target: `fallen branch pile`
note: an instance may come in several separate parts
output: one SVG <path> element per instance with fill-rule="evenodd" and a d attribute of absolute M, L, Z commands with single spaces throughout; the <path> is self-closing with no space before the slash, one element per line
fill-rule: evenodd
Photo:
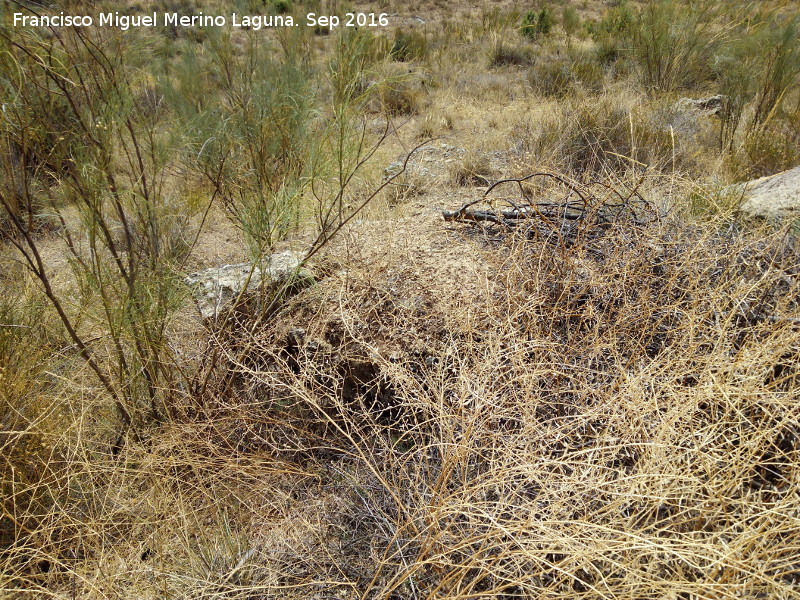
<path fill-rule="evenodd" d="M 542 237 L 570 246 L 591 231 L 600 231 L 609 225 L 624 222 L 640 225 L 657 218 L 657 214 L 650 203 L 643 198 L 638 191 L 639 183 L 625 193 L 617 187 L 597 180 L 584 184 L 562 175 L 548 172 L 537 172 L 520 178 L 510 178 L 497 181 L 488 188 L 481 198 L 467 203 L 457 210 L 441 210 L 444 220 L 458 222 L 482 222 L 496 224 L 510 230 L 524 224 L 528 238 Z M 523 184 L 535 178 L 550 178 L 566 189 L 566 194 L 559 200 L 534 201 Z M 493 208 L 496 201 L 489 197 L 500 185 L 517 183 L 521 198 L 516 202 L 507 198 L 502 199 L 509 207 L 500 209 Z M 472 208 L 479 203 L 490 203 L 490 208 Z"/>

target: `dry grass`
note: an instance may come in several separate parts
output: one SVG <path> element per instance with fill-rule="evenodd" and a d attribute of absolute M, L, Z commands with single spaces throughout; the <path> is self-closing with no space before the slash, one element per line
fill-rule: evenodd
<path fill-rule="evenodd" d="M 483 153 L 474 151 L 468 153 L 459 161 L 451 167 L 450 179 L 455 185 L 462 186 L 484 186 L 488 185 L 496 178 L 496 174 L 493 170 L 487 156 Z"/>
<path fill-rule="evenodd" d="M 732 221 L 722 218 L 699 229 L 668 218 L 637 224 L 630 220 L 583 232 L 578 243 L 562 245 L 551 238 L 493 232 L 491 244 L 465 236 L 452 251 L 476 266 L 465 281 L 422 269 L 426 241 L 387 251 L 369 251 L 376 234 L 360 234 L 350 268 L 337 270 L 284 308 L 275 320 L 254 330 L 243 312 L 235 328 L 211 332 L 207 353 L 223 357 L 184 419 L 153 433 L 151 441 L 130 444 L 118 459 L 98 451 L 97 419 L 76 397 L 69 430 L 47 438 L 52 449 L 42 480 L 18 482 L 14 499 L 48 493 L 36 503 L 16 502 L 17 520 L 37 525 L 4 555 L 3 589 L 52 594 L 56 597 L 295 598 L 420 598 L 797 597 L 798 493 L 797 346 L 797 260 L 788 233 L 745 234 Z M 18 442 L 39 426 L 33 423 L 7 441 Z"/>
<path fill-rule="evenodd" d="M 372 139 L 390 116 L 402 124 L 341 201 L 348 210 L 373 192 L 387 165 L 422 139 L 441 137 L 315 260 L 319 283 L 289 300 L 266 319 L 245 303 L 223 325 L 199 322 L 185 306 L 163 325 L 175 403 L 169 416 L 120 441 L 118 418 L 35 287 L 4 249 L 0 275 L 5 289 L 0 309 L 0 598 L 370 599 L 651 598 L 657 599 L 796 598 L 800 593 L 800 426 L 797 402 L 800 312 L 796 229 L 744 222 L 695 183 L 766 174 L 796 163 L 796 85 L 762 134 L 737 141 L 729 155 L 718 150 L 719 122 L 711 117 L 677 117 L 673 95 L 645 94 L 625 56 L 601 57 L 603 40 L 560 28 L 534 43 L 513 36 L 524 11 L 510 1 L 484 6 L 385 2 L 371 8 L 396 14 L 396 28 L 373 45 L 396 46 L 395 60 L 376 61 L 367 75 L 391 74 L 367 108 L 364 140 Z M 592 185 L 598 215 L 612 204 L 624 205 L 601 224 L 552 216 L 515 228 L 442 223 L 438 209 L 478 198 L 476 186 L 543 167 Z M 245 251 L 241 237 L 215 204 L 186 264 L 190 269 L 239 260 Z M 111 339 L 84 305 L 67 304 L 100 360 L 107 361 Z M 309 36 L 309 61 L 329 70 L 336 36 Z M 62 294 L 75 292 L 66 261 L 54 250 L 44 257 Z M 536 200 L 563 201 L 568 189 L 536 183 L 522 189 Z M 570 3 L 584 22 L 607 14 L 595 3 Z M 488 208 L 507 207 L 517 192 L 512 186 L 493 196 Z M 653 203 L 629 211 L 634 186 Z M 204 208 L 210 192 L 194 181 L 190 189 Z M 61 247 L 54 231 L 41 231 L 43 247 Z M 301 229 L 289 243 L 299 246 L 312 235 Z"/>
<path fill-rule="evenodd" d="M 577 597 L 682 597 L 793 596 L 797 590 L 796 544 L 798 424 L 796 416 L 796 261 L 783 236 L 754 239 L 718 224 L 702 230 L 666 223 L 637 227 L 625 224 L 597 235 L 590 244 L 561 249 L 544 240 L 511 239 L 490 253 L 471 250 L 495 270 L 471 304 L 451 304 L 446 287 L 428 287 L 411 301 L 400 282 L 404 267 L 394 264 L 382 278 L 350 271 L 317 310 L 307 299 L 290 309 L 280 323 L 306 323 L 305 342 L 287 342 L 284 324 L 259 333 L 237 350 L 231 367 L 245 379 L 237 397 L 267 397 L 291 407 L 269 448 L 306 447 L 305 464 L 316 465 L 339 493 L 342 512 L 326 521 L 333 530 L 319 553 L 318 580 L 331 571 L 341 573 L 329 590 L 352 585 L 357 598 Z"/>

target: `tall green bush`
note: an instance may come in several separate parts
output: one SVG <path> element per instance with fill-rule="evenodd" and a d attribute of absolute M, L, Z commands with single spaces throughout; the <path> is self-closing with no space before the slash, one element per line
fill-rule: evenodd
<path fill-rule="evenodd" d="M 531 39 L 537 39 L 541 36 L 545 36 L 550 33 L 554 25 L 554 19 L 552 11 L 547 6 L 538 11 L 530 11 L 524 16 L 520 30 L 523 35 Z"/>
<path fill-rule="evenodd" d="M 632 58 L 637 66 L 641 83 L 646 90 L 665 92 L 691 87 L 709 79 L 712 74 L 713 57 L 725 39 L 728 30 L 716 28 L 714 16 L 721 8 L 712 2 L 685 3 L 674 0 L 655 0 L 644 5 L 635 17 L 628 31 Z"/>
<path fill-rule="evenodd" d="M 3 32 L 11 61 L 3 62 L 0 80 L 7 91 L 0 145 L 3 152 L 15 154 L 15 160 L 3 160 L 0 212 L 10 225 L 9 238 L 58 315 L 79 356 L 87 363 L 116 407 L 123 424 L 120 441 L 144 422 L 169 418 L 174 408 L 175 374 L 167 366 L 171 359 L 165 336 L 167 323 L 180 302 L 181 293 L 174 270 L 187 251 L 185 211 L 175 206 L 164 182 L 174 158 L 174 137 L 164 131 L 163 112 L 143 100 L 143 84 L 128 63 L 129 58 L 113 35 L 90 37 L 78 31 L 52 29 L 42 36 L 39 31 Z M 55 284 L 36 227 L 43 205 L 58 225 L 73 269 L 75 289 L 66 291 Z M 45 140 L 57 122 L 59 129 L 45 155 L 42 146 L 31 146 L 29 140 Z M 99 331 L 106 347 L 99 349 L 87 341 Z M 64 205 L 74 206 L 78 219 L 63 209 Z M 71 300 L 71 294 L 78 294 L 78 307 Z"/>
<path fill-rule="evenodd" d="M 800 88 L 800 45 L 797 40 L 800 33 L 800 18 L 784 20 L 776 14 L 738 30 L 736 37 L 716 58 L 720 92 L 726 96 L 727 102 L 720 129 L 720 148 L 729 153 L 741 150 L 742 156 L 733 159 L 736 171 L 743 177 L 767 174 L 791 165 L 793 153 L 781 143 L 787 139 L 786 131 L 793 128 L 791 111 L 785 111 L 786 100 L 794 96 Z"/>
<path fill-rule="evenodd" d="M 198 168 L 212 184 L 218 198 L 234 221 L 243 231 L 253 257 L 257 259 L 267 253 L 297 225 L 299 220 L 301 185 L 308 161 L 313 112 L 314 93 L 309 84 L 310 73 L 300 53 L 290 51 L 276 52 L 260 35 L 249 36 L 243 50 L 237 52 L 228 32 L 213 32 L 209 36 L 210 50 L 207 67 L 225 75 L 218 80 L 218 101 L 197 114 L 190 110 L 188 120 L 193 137 L 189 160 L 195 160 Z"/>

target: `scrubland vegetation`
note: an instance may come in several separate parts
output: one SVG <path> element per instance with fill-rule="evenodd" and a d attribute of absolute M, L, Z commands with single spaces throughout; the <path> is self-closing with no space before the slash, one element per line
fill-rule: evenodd
<path fill-rule="evenodd" d="M 359 10 L 390 14 L 388 28 L 234 30 L 221 28 L 13 28 L 9 11 L 82 12 L 123 9 L 85 4 L 5 5 L 0 28 L 0 460 L 0 598 L 440 599 L 515 598 L 691 599 L 800 597 L 800 447 L 797 222 L 756 220 L 740 214 L 734 184 L 800 164 L 800 16 L 795 2 L 395 2 L 362 3 L 240 0 L 235 10 L 298 16 Z M 217 318 L 200 320 L 183 277 L 193 270 L 233 262 L 268 263 L 273 251 L 302 250 L 316 278 L 312 286 L 283 285 L 241 295 Z M 128 2 L 127 12 L 230 13 L 230 3 Z M 470 202 L 496 218 L 468 223 L 442 220 Z M 713 115 L 685 107 L 680 98 L 723 97 Z"/>

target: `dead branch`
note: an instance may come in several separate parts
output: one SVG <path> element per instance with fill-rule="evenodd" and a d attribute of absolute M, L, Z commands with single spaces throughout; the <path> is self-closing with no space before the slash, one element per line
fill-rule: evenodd
<path fill-rule="evenodd" d="M 441 210 L 444 220 L 450 222 L 489 223 L 512 229 L 526 221 L 529 234 L 557 234 L 562 243 L 573 243 L 578 237 L 594 227 L 606 225 L 624 220 L 639 223 L 641 219 L 638 209 L 642 207 L 652 212 L 652 206 L 641 197 L 636 189 L 631 192 L 605 182 L 593 181 L 588 184 L 582 184 L 566 176 L 548 172 L 537 172 L 523 177 L 502 179 L 489 186 L 481 198 L 467 202 L 457 210 Z M 568 190 L 562 200 L 548 200 L 532 201 L 522 184 L 537 177 L 545 177 L 556 181 Z M 521 200 L 502 199 L 510 208 L 501 209 L 489 208 L 472 208 L 482 202 L 487 202 L 488 195 L 501 185 L 511 183 L 518 185 Z M 604 192 L 612 192 L 613 203 L 607 193 L 595 193 L 594 186 L 600 186 Z"/>

